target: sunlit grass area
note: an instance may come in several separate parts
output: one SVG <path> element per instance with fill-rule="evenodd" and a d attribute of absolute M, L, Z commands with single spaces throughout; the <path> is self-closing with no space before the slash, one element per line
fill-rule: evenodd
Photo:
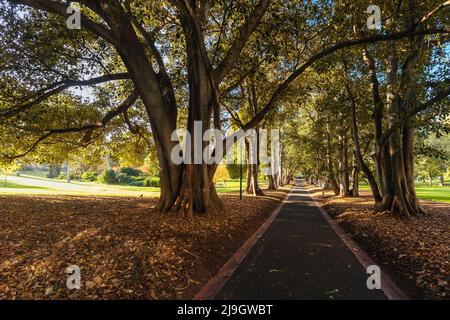
<path fill-rule="evenodd" d="M 28 171 L 19 175 L 21 176 L 12 175 L 8 176 L 5 183 L 5 177 L 0 175 L 0 194 L 37 194 L 91 196 L 91 195 L 114 196 L 138 196 L 155 197 L 160 195 L 160 187 L 145 187 L 121 185 L 111 185 L 94 182 L 87 182 L 73 181 L 69 183 L 64 180 L 46 178 L 46 172 L 36 170 L 34 171 Z M 238 178 L 233 180 L 215 182 L 218 193 L 240 192 L 240 182 Z M 264 178 L 260 179 L 261 188 L 266 188 L 268 183 Z M 246 182 L 243 178 L 242 186 L 244 190 Z"/>
<path fill-rule="evenodd" d="M 9 181 L 2 180 L 0 183 L 0 188 L 4 188 L 21 189 L 32 189 L 47 190 L 51 190 L 51 189 L 44 187 L 37 186 L 33 186 L 25 185 Z"/>
<path fill-rule="evenodd" d="M 450 185 L 442 186 L 437 185 L 435 186 L 430 186 L 422 184 L 418 184 L 420 185 L 416 185 L 416 192 L 417 194 L 420 198 L 435 201 L 449 202 L 450 204 Z"/>
<path fill-rule="evenodd" d="M 240 180 L 238 179 L 232 179 L 234 180 L 220 181 L 216 182 L 215 186 L 218 192 L 221 193 L 235 192 L 239 192 L 240 188 Z M 260 186 L 262 189 L 267 188 L 268 184 L 268 181 L 263 177 L 259 177 L 259 182 Z M 246 184 L 246 177 L 244 177 L 242 183 L 242 187 L 245 192 Z"/>
<path fill-rule="evenodd" d="M 62 180 L 44 178 L 43 175 L 32 175 L 28 173 L 19 176 L 13 175 L 6 177 L 6 185 L 4 175 L 0 175 L 0 194 L 19 194 L 64 195 L 89 196 L 95 195 L 108 196 L 140 196 L 153 197 L 159 195 L 161 189 L 154 187 L 140 187 L 116 185 L 111 185 L 89 182 L 82 182 L 74 181 L 70 183 L 66 181 Z"/>
<path fill-rule="evenodd" d="M 43 178 L 47 179 L 48 171 L 40 170 L 27 170 L 27 171 L 21 174 L 21 175 L 26 176 L 34 177 L 39 178 Z"/>
<path fill-rule="evenodd" d="M 87 196 L 93 195 L 114 196 L 138 196 L 155 197 L 160 195 L 160 187 L 146 187 L 119 185 L 110 185 L 93 182 L 88 182 L 72 181 L 70 184 L 63 180 L 53 179 L 46 178 L 46 172 L 36 170 L 23 173 L 19 176 L 12 175 L 7 177 L 6 182 L 4 176 L 0 176 L 0 194 L 51 194 Z M 450 203 L 450 181 L 445 182 L 449 185 L 444 186 L 440 186 L 437 180 L 432 187 L 425 183 L 416 183 L 416 191 L 419 198 L 434 201 Z M 240 180 L 238 179 L 223 181 L 217 181 L 216 186 L 218 193 L 240 192 Z M 267 187 L 268 181 L 261 177 L 260 184 L 263 189 Z M 369 190 L 369 186 L 362 181 L 360 187 L 363 190 Z M 246 181 L 243 178 L 242 186 L 245 191 Z"/>
<path fill-rule="evenodd" d="M 450 181 L 446 181 L 446 186 L 440 186 L 438 181 L 435 181 L 431 187 L 429 184 L 423 183 L 416 183 L 415 186 L 416 193 L 419 198 L 422 199 L 440 202 L 446 202 L 450 203 Z M 364 190 L 369 190 L 369 186 L 363 183 L 360 187 Z"/>

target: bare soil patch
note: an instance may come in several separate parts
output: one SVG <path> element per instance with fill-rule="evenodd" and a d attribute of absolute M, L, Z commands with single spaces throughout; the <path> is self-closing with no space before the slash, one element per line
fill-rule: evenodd
<path fill-rule="evenodd" d="M 210 279 L 241 245 L 270 215 L 290 189 L 286 188 L 278 191 L 266 191 L 264 197 L 245 196 L 242 202 L 236 194 L 222 195 L 225 211 L 187 220 L 172 214 L 162 214 L 155 211 L 156 199 L 99 197 L 51 196 L 0 196 L 0 299 L 190 299 Z M 66 286 L 67 275 L 64 270 L 71 265 L 78 265 L 81 270 L 82 289 L 69 291 Z"/>

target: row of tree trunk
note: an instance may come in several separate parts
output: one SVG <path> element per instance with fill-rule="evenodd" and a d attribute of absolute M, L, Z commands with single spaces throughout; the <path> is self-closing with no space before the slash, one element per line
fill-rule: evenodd
<path fill-rule="evenodd" d="M 415 93 L 412 89 L 415 75 L 414 62 L 418 57 L 420 50 L 412 50 L 407 59 L 402 65 L 403 69 L 399 70 L 399 61 L 395 42 L 388 42 L 388 53 L 386 61 L 386 104 L 382 100 L 379 93 L 379 84 L 376 73 L 374 60 L 365 50 L 364 57 L 371 74 L 373 99 L 373 122 L 375 133 L 375 153 L 374 157 L 376 172 L 376 176 L 372 173 L 365 161 L 360 149 L 356 115 L 356 103 L 352 98 L 352 123 L 356 157 L 370 187 L 375 203 L 375 211 L 387 211 L 409 218 L 414 215 L 425 213 L 418 201 L 414 187 L 414 130 L 412 121 L 402 121 L 405 115 L 417 106 L 417 101 Z"/>
<path fill-rule="evenodd" d="M 332 139 L 332 134 L 329 121 L 327 121 L 327 155 L 326 159 L 328 176 L 325 182 L 315 178 L 312 182 L 321 184 L 332 189 L 336 195 L 345 196 L 358 196 L 359 171 L 363 173 L 370 187 L 375 203 L 375 211 L 387 211 L 408 218 L 412 216 L 426 213 L 417 198 L 414 186 L 414 122 L 411 116 L 418 107 L 416 88 L 418 75 L 417 61 L 420 57 L 424 46 L 423 36 L 417 36 L 409 38 L 409 50 L 401 62 L 396 42 L 392 41 L 387 42 L 387 52 L 385 60 L 386 99 L 381 98 L 376 63 L 374 59 L 366 48 L 363 53 L 363 57 L 369 72 L 372 95 L 372 114 L 375 139 L 373 160 L 375 165 L 375 174 L 371 169 L 365 158 L 365 152 L 361 147 L 358 127 L 357 110 L 357 102 L 350 86 L 347 67 L 344 60 L 347 81 L 345 86 L 351 105 L 351 126 L 353 145 L 353 158 L 351 172 L 352 189 L 350 186 L 350 175 L 348 137 L 346 128 L 341 127 L 337 128 L 337 167 L 334 162 L 331 143 Z M 410 17 L 411 23 L 415 22 L 414 17 Z"/>
<path fill-rule="evenodd" d="M 246 141 L 246 156 L 248 162 L 247 169 L 247 175 L 246 194 L 252 194 L 256 196 L 260 195 L 264 195 L 259 183 L 259 169 L 260 165 L 259 156 L 259 137 L 257 137 L 257 153 L 252 152 L 250 144 Z M 273 152 L 271 158 L 271 163 L 268 169 L 269 170 L 267 177 L 269 182 L 267 190 L 275 190 L 283 186 L 292 182 L 294 173 L 287 168 L 282 167 L 282 154 L 279 159 L 275 159 Z M 253 161 L 252 157 L 254 157 L 256 153 L 257 160 Z"/>

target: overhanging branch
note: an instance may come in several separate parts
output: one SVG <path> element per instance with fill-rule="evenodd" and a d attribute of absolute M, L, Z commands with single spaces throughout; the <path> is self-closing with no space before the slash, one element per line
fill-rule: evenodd
<path fill-rule="evenodd" d="M 409 30 L 396 33 L 375 35 L 366 37 L 360 37 L 348 40 L 344 40 L 322 50 L 314 55 L 298 68 L 292 72 L 290 76 L 277 87 L 271 98 L 264 108 L 252 119 L 248 123 L 244 125 L 243 129 L 246 130 L 255 126 L 274 108 L 276 103 L 289 87 L 292 82 L 300 76 L 303 72 L 317 61 L 341 49 L 359 45 L 384 41 L 397 40 L 417 35 L 445 33 L 450 33 L 450 29 L 436 28 L 413 31 Z"/>
<path fill-rule="evenodd" d="M 25 5 L 36 9 L 45 11 L 51 13 L 53 13 L 66 18 L 70 16 L 67 12 L 67 5 L 62 3 L 50 0 L 8 0 L 9 2 L 17 4 Z M 102 25 L 91 20 L 85 16 L 81 14 L 81 24 L 95 34 L 100 37 L 114 45 L 118 44 L 116 40 L 112 34 L 107 28 Z"/>
<path fill-rule="evenodd" d="M 392 134 L 403 125 L 413 117 L 419 113 L 425 110 L 433 105 L 439 101 L 449 96 L 450 94 L 450 88 L 445 89 L 447 90 L 443 90 L 436 94 L 434 97 L 411 110 L 404 116 L 403 120 L 388 129 L 383 137 L 382 144 L 381 142 L 382 145 L 386 144 Z"/>
<path fill-rule="evenodd" d="M 31 147 L 27 149 L 24 153 L 17 155 L 11 156 L 7 156 L 6 159 L 13 160 L 25 156 L 31 152 L 43 141 L 49 137 L 56 134 L 88 132 L 92 133 L 95 130 L 103 127 L 110 121 L 115 117 L 122 114 L 132 107 L 136 101 L 139 95 L 136 90 L 127 98 L 116 108 L 107 113 L 99 122 L 91 124 L 84 125 L 80 127 L 59 128 L 55 129 L 49 129 L 44 131 L 45 133 L 34 142 Z"/>
<path fill-rule="evenodd" d="M 51 84 L 47 88 L 39 90 L 36 95 L 34 100 L 23 103 L 20 105 L 0 112 L 0 118 L 9 118 L 13 116 L 26 111 L 32 107 L 44 101 L 50 97 L 63 91 L 71 87 L 80 86 L 89 86 L 98 84 L 110 81 L 119 80 L 129 79 L 128 73 L 120 73 L 116 74 L 105 75 L 90 79 L 86 80 L 69 80 L 61 81 Z"/>
<path fill-rule="evenodd" d="M 238 36 L 224 58 L 219 65 L 214 71 L 214 77 L 215 83 L 219 84 L 234 66 L 250 36 L 256 28 L 264 15 L 269 5 L 270 0 L 260 0 L 250 15 L 247 20 L 241 28 Z"/>

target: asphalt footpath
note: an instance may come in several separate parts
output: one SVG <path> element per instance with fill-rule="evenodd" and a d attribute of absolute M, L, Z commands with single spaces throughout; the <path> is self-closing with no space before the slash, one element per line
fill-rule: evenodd
<path fill-rule="evenodd" d="M 366 283 L 369 276 L 365 269 L 337 234 L 320 211 L 306 189 L 298 184 L 292 192 L 286 203 L 267 230 L 257 241 L 248 254 L 215 297 L 215 299 L 252 299 L 309 299 L 387 299 L 382 290 L 369 290 Z"/>

